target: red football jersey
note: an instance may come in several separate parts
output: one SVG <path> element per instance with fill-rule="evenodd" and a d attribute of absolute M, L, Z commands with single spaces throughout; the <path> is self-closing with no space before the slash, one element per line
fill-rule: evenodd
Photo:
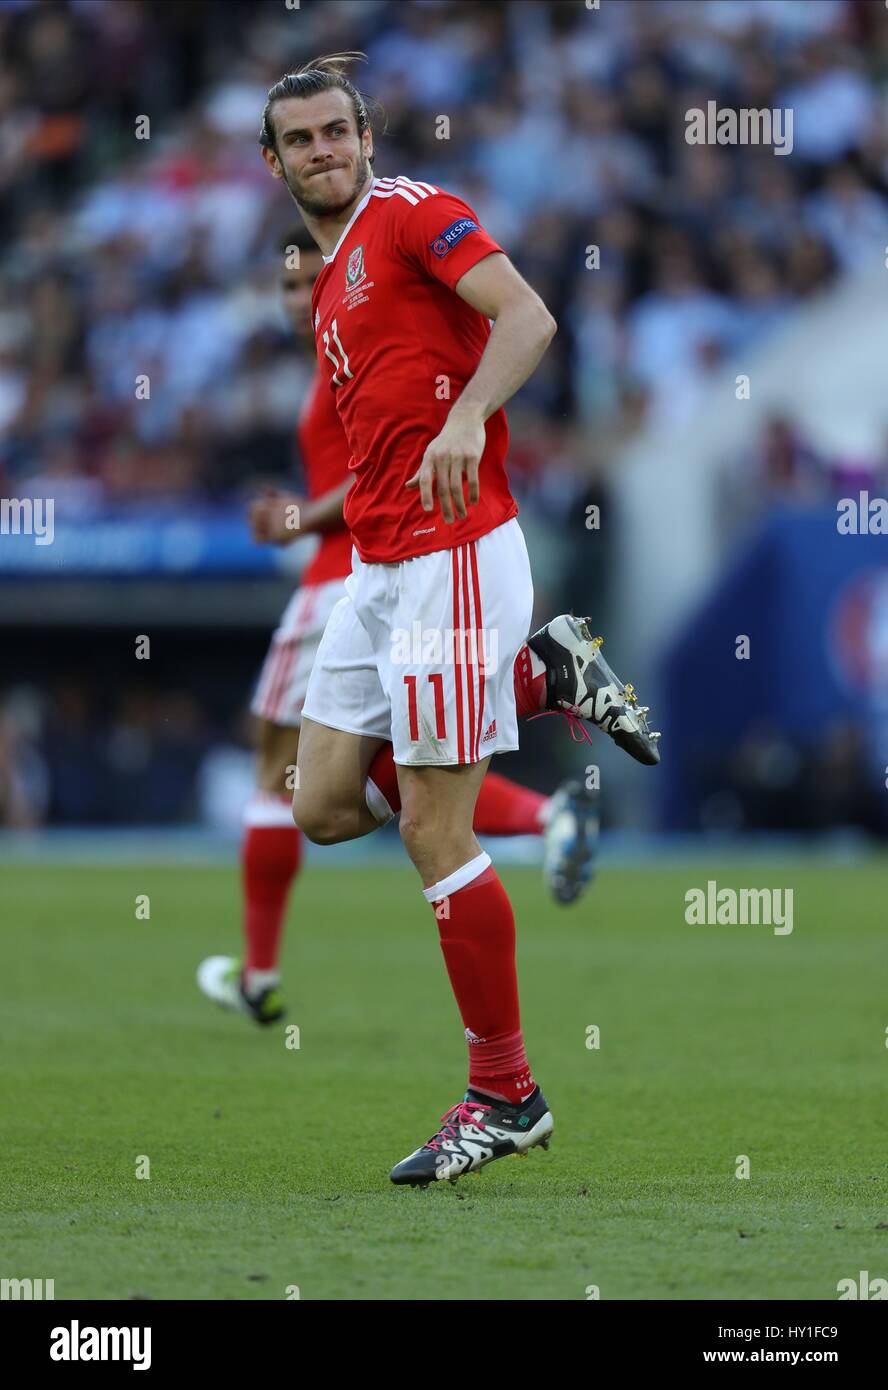
<path fill-rule="evenodd" d="M 334 396 L 325 374 L 317 370 L 313 376 L 300 413 L 297 433 L 309 497 L 315 499 L 340 486 L 348 477 L 349 447 L 336 408 Z M 351 571 L 352 536 L 344 522 L 339 527 L 321 533 L 321 544 L 300 578 L 300 584 L 316 584 L 347 576 Z"/>
<path fill-rule="evenodd" d="M 427 445 L 441 432 L 451 407 L 474 374 L 490 333 L 489 320 L 453 292 L 460 277 L 485 256 L 503 250 L 479 224 L 470 205 L 432 185 L 402 178 L 374 178 L 314 284 L 312 311 L 320 365 L 334 389 L 336 406 L 348 440 L 355 479 L 345 501 L 345 517 L 361 559 L 368 562 L 394 562 L 475 540 L 518 514 L 505 471 L 509 428 L 502 408 L 486 422 L 486 444 L 479 468 L 480 500 L 450 526 L 443 521 L 436 496 L 434 512 L 424 513 L 419 492 L 404 485 L 420 466 Z"/>

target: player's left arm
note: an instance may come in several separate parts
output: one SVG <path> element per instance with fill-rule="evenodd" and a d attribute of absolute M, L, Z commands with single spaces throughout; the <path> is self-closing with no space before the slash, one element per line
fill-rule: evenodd
<path fill-rule="evenodd" d="M 354 480 L 351 475 L 344 483 L 315 499 L 309 499 L 299 494 L 266 489 L 250 504 L 249 519 L 253 539 L 260 544 L 288 545 L 305 535 L 336 529 L 343 525 L 343 505 L 345 496 Z"/>
<path fill-rule="evenodd" d="M 427 446 L 420 468 L 406 486 L 419 488 L 424 511 L 433 511 L 433 487 L 437 490 L 444 522 L 467 515 L 461 478 L 467 476 L 470 505 L 480 497 L 479 464 L 486 442 L 485 423 L 531 376 L 558 327 L 544 303 L 501 251 L 484 257 L 461 276 L 454 287 L 456 294 L 494 323 L 476 371 L 451 409 L 441 433 Z"/>

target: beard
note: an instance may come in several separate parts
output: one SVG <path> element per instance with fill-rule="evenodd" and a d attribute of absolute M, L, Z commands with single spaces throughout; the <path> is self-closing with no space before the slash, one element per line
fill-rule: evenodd
<path fill-rule="evenodd" d="M 296 187 L 284 170 L 284 177 L 291 196 L 301 210 L 314 217 L 334 216 L 344 211 L 356 200 L 358 195 L 372 176 L 372 169 L 366 157 L 361 158 L 351 190 L 342 197 L 333 195 L 314 197 L 306 193 L 304 187 Z"/>

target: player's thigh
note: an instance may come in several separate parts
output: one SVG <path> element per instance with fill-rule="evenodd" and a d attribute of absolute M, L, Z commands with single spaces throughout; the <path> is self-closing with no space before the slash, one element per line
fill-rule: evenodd
<path fill-rule="evenodd" d="M 309 680 L 303 708 L 293 817 L 309 838 L 319 843 L 332 843 L 369 833 L 379 825 L 366 805 L 364 786 L 370 765 L 378 749 L 391 738 L 391 720 L 387 697 L 382 689 L 370 640 L 358 617 L 347 580 L 343 597 L 333 608 L 324 630 Z"/>
<path fill-rule="evenodd" d="M 296 785 L 293 797 L 294 819 L 310 838 L 319 843 L 333 843 L 366 833 L 376 825 L 366 806 L 364 788 L 373 759 L 386 740 L 353 733 L 318 722 L 304 715 L 299 742 Z"/>
<path fill-rule="evenodd" d="M 391 716 L 387 697 L 380 682 L 375 655 L 369 636 L 358 616 L 347 580 L 345 594 L 334 607 L 323 631 L 308 681 L 302 712 L 303 729 L 307 720 L 350 734 L 385 741 L 391 737 Z"/>
<path fill-rule="evenodd" d="M 256 735 L 257 757 L 257 786 L 260 791 L 282 795 L 292 790 L 294 780 L 292 775 L 297 765 L 300 731 L 298 726 L 284 726 L 261 718 L 257 720 Z"/>
<path fill-rule="evenodd" d="M 415 766 L 397 765 L 397 771 L 402 811 L 402 825 L 427 827 L 429 834 L 447 833 L 450 829 L 472 824 L 475 806 L 482 782 L 490 763 L 490 757 L 471 764 L 440 766 Z"/>

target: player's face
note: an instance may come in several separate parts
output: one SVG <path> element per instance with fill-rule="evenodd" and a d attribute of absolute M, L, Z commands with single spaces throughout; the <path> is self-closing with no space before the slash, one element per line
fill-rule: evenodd
<path fill-rule="evenodd" d="M 372 175 L 369 157 L 373 153 L 371 132 L 358 135 L 350 100 L 344 92 L 334 89 L 306 98 L 288 98 L 275 103 L 270 114 L 276 133 L 276 150 L 263 149 L 263 155 L 275 175 L 284 179 L 291 194 L 298 206 L 312 217 L 338 216 L 355 203 Z"/>
<path fill-rule="evenodd" d="M 314 341 L 311 318 L 311 298 L 314 282 L 323 265 L 320 252 L 301 251 L 299 269 L 285 269 L 281 279 L 282 302 L 285 314 L 294 333 L 304 339 Z"/>

